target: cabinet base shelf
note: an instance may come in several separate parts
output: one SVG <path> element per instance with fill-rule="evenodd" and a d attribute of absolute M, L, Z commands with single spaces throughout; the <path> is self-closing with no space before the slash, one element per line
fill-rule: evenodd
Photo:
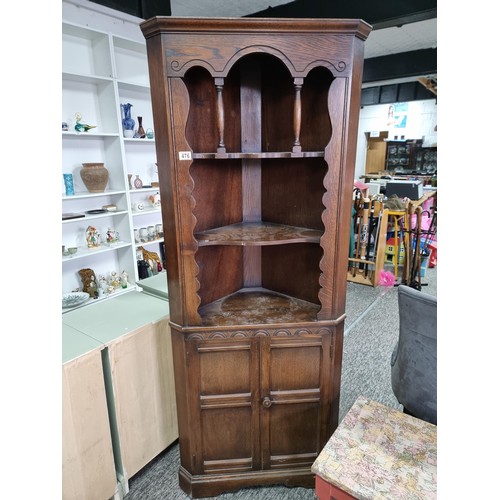
<path fill-rule="evenodd" d="M 320 309 L 319 305 L 265 289 L 256 287 L 242 289 L 235 293 L 200 308 L 200 315 L 204 326 L 248 325 L 267 324 L 280 324 L 315 321 Z"/>
<path fill-rule="evenodd" d="M 179 469 L 179 484 L 182 490 L 193 498 L 199 498 L 210 497 L 247 487 L 280 484 L 289 487 L 295 487 L 314 488 L 314 476 L 311 472 L 310 466 L 308 467 L 280 470 L 254 471 L 246 473 L 220 474 L 193 475 L 181 466 Z"/>

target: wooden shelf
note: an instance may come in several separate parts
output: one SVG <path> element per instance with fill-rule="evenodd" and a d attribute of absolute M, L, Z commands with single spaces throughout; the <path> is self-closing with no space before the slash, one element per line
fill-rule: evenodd
<path fill-rule="evenodd" d="M 306 152 L 249 152 L 203 153 L 192 153 L 192 159 L 265 159 L 288 158 L 311 158 L 324 157 L 324 151 L 308 151 Z"/>
<path fill-rule="evenodd" d="M 200 308 L 200 313 L 204 326 L 228 325 L 269 324 L 278 324 L 300 322 L 316 321 L 320 306 L 292 297 L 262 288 L 247 288 Z"/>
<path fill-rule="evenodd" d="M 239 223 L 200 232 L 195 234 L 199 246 L 220 245 L 257 246 L 272 245 L 294 243 L 319 243 L 321 237 L 323 233 L 319 230 L 296 227 L 278 224 L 262 222 L 252 222 L 248 223 Z"/>

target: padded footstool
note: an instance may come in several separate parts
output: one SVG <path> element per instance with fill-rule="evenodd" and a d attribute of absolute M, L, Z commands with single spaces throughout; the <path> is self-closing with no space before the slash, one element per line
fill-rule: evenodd
<path fill-rule="evenodd" d="M 316 494 L 320 500 L 344 500 L 353 499 L 364 500 L 395 499 L 430 500 L 437 497 L 437 427 L 434 425 L 360 396 L 329 440 L 313 464 L 312 471 L 316 476 Z"/>

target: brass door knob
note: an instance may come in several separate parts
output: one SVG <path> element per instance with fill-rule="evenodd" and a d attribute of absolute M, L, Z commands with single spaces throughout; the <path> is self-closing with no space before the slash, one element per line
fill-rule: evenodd
<path fill-rule="evenodd" d="M 265 397 L 263 400 L 262 404 L 265 408 L 269 408 L 272 404 L 273 403 L 271 399 L 269 397 Z"/>

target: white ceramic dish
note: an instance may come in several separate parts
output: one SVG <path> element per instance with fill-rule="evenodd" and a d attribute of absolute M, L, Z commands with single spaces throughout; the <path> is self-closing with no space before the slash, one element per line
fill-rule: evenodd
<path fill-rule="evenodd" d="M 87 292 L 72 292 L 71 293 L 67 293 L 63 295 L 62 300 L 62 307 L 65 308 L 74 307 L 82 304 L 88 300 L 90 296 Z"/>

